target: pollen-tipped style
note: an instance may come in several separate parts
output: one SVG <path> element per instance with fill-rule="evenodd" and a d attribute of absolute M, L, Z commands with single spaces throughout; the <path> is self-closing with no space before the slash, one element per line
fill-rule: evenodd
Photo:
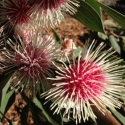
<path fill-rule="evenodd" d="M 67 60 L 68 64 L 62 61 L 61 60 L 62 66 L 55 63 L 53 64 L 55 65 L 57 69 L 55 78 L 47 78 L 53 81 L 53 87 L 49 90 L 41 95 L 43 97 L 47 97 L 45 98 L 48 102 L 48 100 L 52 100 L 52 103 L 50 107 L 52 109 L 54 109 L 54 113 L 58 113 L 63 110 L 63 116 L 68 117 L 68 118 L 73 117 L 76 121 L 76 123 L 80 123 L 82 120 L 85 121 L 90 117 L 93 119 L 96 119 L 96 115 L 95 115 L 91 106 L 95 106 L 103 113 L 105 113 L 105 108 L 107 107 L 113 109 L 116 107 L 119 108 L 121 105 L 119 98 L 123 89 L 125 90 L 123 86 L 124 82 L 122 78 L 123 73 L 125 73 L 125 70 L 123 69 L 125 66 L 121 66 L 120 63 L 122 60 L 112 55 L 115 53 L 111 47 L 109 50 L 103 51 L 101 50 L 105 47 L 104 43 L 100 43 L 100 45 L 96 48 L 94 47 L 95 43 L 95 41 L 93 41 L 91 45 L 86 49 L 82 50 L 84 52 L 79 54 L 78 59 L 74 59 L 74 57 L 71 61 L 67 56 Z"/>
<path fill-rule="evenodd" d="M 0 2 L 1 6 L 0 4 L 0 12 L 1 10 L 0 14 L 0 18 L 4 21 L 8 21 L 8 23 L 12 23 L 12 25 L 22 24 L 28 22 L 30 18 L 31 11 L 30 10 L 30 5 L 29 5 L 27 0 L 6 0 L 2 2 Z"/>
<path fill-rule="evenodd" d="M 12 68 L 10 67 L 16 67 L 17 69 L 15 75 L 15 77 L 13 77 L 13 81 L 17 81 L 16 82 L 12 82 L 12 86 L 15 87 L 22 87 L 28 92 L 29 90 L 32 94 L 36 94 L 40 89 L 43 91 L 44 91 L 47 85 L 47 83 L 46 77 L 50 76 L 52 72 L 51 67 L 52 69 L 52 61 L 53 61 L 59 58 L 61 53 L 60 54 L 60 50 L 56 45 L 55 40 L 49 36 L 46 36 L 41 33 L 42 32 L 37 31 L 34 33 L 30 34 L 30 36 L 33 36 L 28 43 L 24 41 L 19 37 L 20 38 L 16 41 L 8 40 L 7 42 L 11 48 L 10 50 L 5 49 L 7 50 L 2 51 L 2 58 L 3 56 L 6 60 L 1 62 L 0 65 L 4 64 L 6 61 L 10 64 L 7 64 L 7 66 L 4 66 L 6 69 L 7 71 L 7 67 L 10 69 Z M 44 85 L 45 80 L 46 82 Z M 13 48 L 13 52 L 12 50 Z"/>
<path fill-rule="evenodd" d="M 64 21 L 64 16 L 66 13 L 69 14 L 75 14 L 77 10 L 77 8 L 79 5 L 79 4 L 78 0 L 34 0 L 34 3 L 32 9 L 33 7 L 34 13 L 33 15 L 32 13 L 32 15 L 34 19 L 32 22 L 34 23 L 38 23 L 36 24 L 43 27 L 52 27 L 61 22 Z"/>

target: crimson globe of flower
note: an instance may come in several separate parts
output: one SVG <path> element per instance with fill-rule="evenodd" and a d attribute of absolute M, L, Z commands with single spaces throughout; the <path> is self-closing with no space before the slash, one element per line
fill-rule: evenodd
<path fill-rule="evenodd" d="M 32 12 L 32 18 L 34 19 L 30 21 L 34 24 L 37 24 L 37 26 L 46 27 L 44 28 L 52 27 L 58 24 L 63 21 L 64 21 L 64 15 L 67 13 L 71 14 L 75 14 L 77 11 L 77 7 L 79 7 L 79 1 L 77 0 L 34 0 L 32 10 L 34 10 L 33 14 Z"/>
<path fill-rule="evenodd" d="M 27 0 L 7 0 L 2 2 L 1 1 L 0 12 L 1 10 L 0 17 L 5 20 L 7 20 L 8 18 L 9 22 L 11 22 L 13 25 L 26 23 L 30 20 L 30 13 L 31 15 L 30 7 L 31 9 L 30 5 L 29 5 Z"/>
<path fill-rule="evenodd" d="M 107 107 L 113 109 L 116 107 L 119 108 L 121 105 L 119 98 L 121 94 L 122 91 L 125 90 L 123 86 L 124 82 L 124 79 L 122 79 L 122 76 L 125 72 L 123 69 L 125 66 L 118 65 L 122 60 L 113 56 L 110 56 L 115 52 L 110 49 L 107 51 L 101 51 L 104 47 L 104 43 L 102 43 L 94 50 L 93 51 L 95 41 L 94 40 L 88 49 L 84 49 L 83 53 L 79 55 L 78 59 L 74 59 L 71 62 L 67 56 L 68 66 L 65 62 L 61 61 L 62 62 L 62 66 L 58 65 L 59 64 L 54 63 L 57 68 L 55 78 L 47 78 L 53 81 L 53 87 L 49 90 L 41 95 L 43 97 L 47 97 L 45 98 L 48 102 L 48 100 L 52 100 L 53 101 L 50 107 L 55 110 L 54 113 L 58 113 L 62 110 L 60 109 L 65 109 L 63 115 L 64 116 L 69 118 L 72 117 L 76 120 L 76 123 L 83 121 L 81 120 L 86 121 L 90 116 L 92 119 L 96 119 L 96 117 L 93 111 L 91 106 L 93 105 L 97 107 L 102 113 L 105 113 L 105 108 Z"/>
<path fill-rule="evenodd" d="M 29 36 L 33 36 L 30 40 L 28 44 L 19 37 L 19 38 L 16 42 L 11 40 L 8 40 L 7 42 L 10 46 L 11 48 L 11 50 L 8 50 L 7 48 L 4 53 L 2 57 L 6 58 L 4 59 L 7 59 L 2 62 L 0 62 L 0 66 L 1 65 L 6 63 L 6 61 L 11 63 L 7 64 L 5 68 L 2 69 L 7 70 L 12 68 L 15 67 L 17 68 L 16 72 L 13 77 L 12 82 L 12 87 L 17 88 L 23 88 L 26 93 L 29 92 L 34 96 L 37 92 L 46 90 L 48 84 L 46 78 L 47 77 L 52 75 L 52 70 L 51 70 L 53 66 L 52 61 L 56 60 L 56 59 L 60 58 L 61 54 L 60 48 L 57 46 L 56 45 L 55 41 L 52 37 L 43 35 L 41 32 L 42 31 L 36 31 L 34 34 L 34 32 Z"/>

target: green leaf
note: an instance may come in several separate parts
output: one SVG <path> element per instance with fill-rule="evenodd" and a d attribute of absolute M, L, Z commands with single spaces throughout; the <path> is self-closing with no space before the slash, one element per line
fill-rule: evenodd
<path fill-rule="evenodd" d="M 95 0 L 86 0 L 87 3 L 97 12 L 100 17 L 101 17 L 101 12 L 100 7 L 96 2 Z"/>
<path fill-rule="evenodd" d="M 108 39 L 108 36 L 103 33 L 99 32 L 97 33 L 98 35 L 98 37 L 104 40 Z"/>
<path fill-rule="evenodd" d="M 49 108 L 52 103 L 53 102 L 49 101 L 45 104 L 44 104 L 46 100 L 43 98 L 38 97 L 38 99 L 36 98 L 38 103 L 39 100 L 39 103 L 44 110 L 45 112 L 46 117 L 51 118 L 52 119 L 50 119 L 48 119 L 50 122 L 50 123 L 54 125 L 55 124 L 51 121 L 49 120 L 53 119 L 52 120 L 56 121 L 58 124 L 59 125 L 63 125 L 62 117 L 60 113 L 58 114 L 53 114 L 54 111 L 53 110 L 49 110 L 51 109 Z M 48 117 L 48 116 L 49 116 L 50 117 Z"/>
<path fill-rule="evenodd" d="M 0 77 L 0 95 L 2 91 L 2 90 L 7 83 L 10 79 L 14 73 L 14 71 L 8 74 L 2 74 Z"/>
<path fill-rule="evenodd" d="M 12 79 L 11 77 L 4 87 L 2 91 L 2 92 L 1 96 L 2 94 L 1 102 L 2 104 L 3 99 L 4 99 L 8 89 L 10 87 L 10 83 Z"/>
<path fill-rule="evenodd" d="M 112 21 L 110 20 L 105 20 L 104 23 L 105 26 L 112 27 L 114 28 L 118 26 Z"/>
<path fill-rule="evenodd" d="M 121 114 L 116 110 L 114 111 L 110 109 L 114 116 L 124 125 L 125 125 L 125 116 L 124 116 Z"/>
<path fill-rule="evenodd" d="M 25 94 L 25 93 L 22 92 L 21 94 L 23 98 L 27 103 L 32 113 L 33 118 L 35 125 L 41 125 L 39 124 L 45 125 L 43 124 L 48 125 L 61 125 L 59 124 L 55 121 L 47 114 L 46 109 L 45 111 L 43 107 L 37 98 L 34 98 L 34 102 L 29 99 Z"/>
<path fill-rule="evenodd" d="M 34 102 L 33 104 L 33 101 L 28 98 L 23 91 L 21 94 L 23 98 L 26 102 L 29 107 L 30 110 L 32 114 L 33 120 L 35 125 L 39 125 L 42 124 L 43 125 L 43 123 L 47 122 L 47 120 L 42 111 Z"/>
<path fill-rule="evenodd" d="M 117 11 L 113 9 L 112 8 L 105 5 L 101 3 L 97 2 L 98 4 L 98 6 L 99 4 L 101 8 L 112 18 L 120 25 L 125 29 L 125 16 Z"/>
<path fill-rule="evenodd" d="M 49 122 L 53 125 L 60 125 L 50 117 L 49 114 L 48 115 L 45 109 L 44 109 L 42 105 L 37 98 L 34 98 L 34 102 L 43 112 L 43 113 L 46 117 Z M 51 110 L 50 112 L 52 112 Z M 47 108 L 48 108 L 48 107 L 47 106 Z"/>
<path fill-rule="evenodd" d="M 109 40 L 113 48 L 114 48 L 120 55 L 121 51 L 120 47 L 117 41 L 113 35 L 110 35 L 109 38 Z"/>
<path fill-rule="evenodd" d="M 61 40 L 59 36 L 54 29 L 51 29 L 56 40 L 59 44 L 61 44 Z"/>
<path fill-rule="evenodd" d="M 7 92 L 5 96 L 4 94 L 4 98 L 1 103 L 0 111 L 4 114 L 6 113 L 6 112 L 10 107 L 13 103 L 15 99 L 15 95 L 14 90 L 13 91 L 9 91 L 8 94 Z M 0 117 L 1 117 L 1 116 L 0 115 Z"/>
<path fill-rule="evenodd" d="M 80 3 L 80 7 L 78 9 L 77 13 L 74 15 L 72 16 L 84 25 L 92 30 L 104 33 L 103 25 L 101 19 L 99 15 L 93 8 L 93 7 L 88 4 L 88 3 L 81 0 Z"/>

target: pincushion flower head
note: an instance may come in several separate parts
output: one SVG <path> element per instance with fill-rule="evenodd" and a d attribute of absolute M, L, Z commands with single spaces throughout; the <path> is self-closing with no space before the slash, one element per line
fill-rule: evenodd
<path fill-rule="evenodd" d="M 13 51 L 11 54 L 9 49 L 6 53 L 4 51 L 4 55 L 12 64 L 13 62 L 13 67 L 15 66 L 17 69 L 15 74 L 15 78 L 14 76 L 12 80 L 17 82 L 13 82 L 12 85 L 14 87 L 19 87 L 23 86 L 26 91 L 29 90 L 34 94 L 36 94 L 41 88 L 43 92 L 44 91 L 46 87 L 47 83 L 45 83 L 44 85 L 45 80 L 47 82 L 46 77 L 51 75 L 50 74 L 52 73 L 51 68 L 52 70 L 52 61 L 53 61 L 59 58 L 60 54 L 60 50 L 56 45 L 55 40 L 53 39 L 49 36 L 44 36 L 41 32 L 37 31 L 36 30 L 35 36 L 33 32 L 33 34 L 34 36 L 28 44 L 20 38 L 15 42 L 11 40 L 8 41 L 8 43 Z M 42 89 L 41 87 L 42 85 Z"/>
<path fill-rule="evenodd" d="M 104 47 L 104 43 L 100 43 L 100 44 L 94 51 L 93 47 L 94 48 L 95 41 L 94 40 L 88 49 L 84 49 L 84 52 L 81 54 L 79 54 L 78 59 L 69 60 L 68 56 L 67 58 L 68 64 L 62 61 L 61 60 L 62 66 L 55 63 L 53 64 L 57 67 L 56 74 L 55 78 L 47 78 L 53 81 L 53 87 L 49 90 L 41 95 L 43 98 L 44 96 L 47 101 L 52 99 L 51 109 L 53 110 L 54 108 L 54 113 L 59 113 L 63 108 L 64 110 L 63 116 L 70 118 L 71 117 L 73 117 L 76 121 L 76 123 L 83 121 L 81 120 L 86 121 L 90 116 L 92 119 L 96 119 L 96 117 L 91 106 L 93 105 L 97 107 L 102 113 L 105 113 L 105 108 L 107 107 L 113 109 L 115 109 L 115 107 L 119 108 L 121 105 L 120 100 L 119 102 L 119 97 L 124 89 L 123 87 L 124 81 L 122 78 L 122 74 L 125 73 L 124 69 L 123 68 L 124 66 L 119 65 L 119 64 L 122 60 L 113 56 L 111 56 L 114 52 L 112 48 L 107 51 L 101 51 Z"/>
<path fill-rule="evenodd" d="M 78 0 L 34 0 L 34 1 L 33 9 L 35 10 L 33 15 L 32 13 L 34 19 L 33 22 L 38 24 L 43 27 L 52 27 L 56 25 L 57 24 L 58 24 L 64 20 L 64 14 L 75 14 L 77 12 L 77 8 L 79 5 L 79 4 Z"/>
<path fill-rule="evenodd" d="M 62 44 L 61 50 L 64 52 L 64 56 L 72 56 L 74 48 L 75 50 L 76 48 L 76 46 L 72 39 L 65 38 L 63 43 Z"/>
<path fill-rule="evenodd" d="M 0 12 L 1 10 L 0 16 L 3 21 L 7 21 L 8 19 L 8 23 L 11 23 L 13 25 L 22 24 L 28 22 L 30 19 L 31 10 L 30 9 L 30 5 L 29 5 L 27 0 L 5 0 L 2 2 L 0 2 L 1 6 L 0 7 Z"/>

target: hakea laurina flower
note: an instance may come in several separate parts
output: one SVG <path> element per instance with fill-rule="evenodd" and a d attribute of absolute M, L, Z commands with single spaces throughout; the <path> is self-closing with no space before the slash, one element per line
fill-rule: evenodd
<path fill-rule="evenodd" d="M 17 25 L 15 26 L 15 30 L 14 34 L 18 36 L 19 35 L 23 40 L 23 42 L 24 40 L 26 44 L 29 44 L 32 39 L 35 35 L 35 31 L 36 31 L 35 27 L 33 26 L 29 23 L 26 23 L 22 25 Z"/>
<path fill-rule="evenodd" d="M 17 81 L 18 82 L 13 82 L 12 85 L 14 87 L 24 87 L 25 91 L 30 90 L 31 93 L 35 94 L 41 89 L 43 90 L 41 91 L 45 91 L 45 90 L 47 83 L 43 84 L 44 81 L 48 81 L 46 79 L 46 77 L 51 75 L 52 71 L 51 69 L 52 67 L 52 61 L 53 61 L 59 58 L 61 53 L 60 52 L 60 48 L 57 48 L 56 44 L 54 39 L 53 39 L 49 36 L 44 36 L 40 33 L 42 32 L 37 31 L 37 32 L 35 35 L 28 44 L 21 40 L 23 39 L 19 38 L 20 39 L 16 41 L 18 42 L 12 42 L 14 41 L 10 40 L 7 42 L 14 51 L 11 54 L 9 50 L 5 52 L 3 52 L 4 55 L 7 59 L 3 62 L 1 64 L 9 60 L 11 63 L 12 64 L 13 62 L 13 68 L 14 66 L 18 69 L 17 70 L 15 74 L 16 77 L 13 77 L 13 81 Z M 42 88 L 40 88 L 41 86 Z"/>
<path fill-rule="evenodd" d="M 61 49 L 64 53 L 64 56 L 72 56 L 74 48 L 75 50 L 76 48 L 76 46 L 72 39 L 66 39 L 68 38 L 64 39 L 64 43 L 63 41 Z"/>
<path fill-rule="evenodd" d="M 78 0 L 34 0 L 34 6 L 33 4 L 34 14 L 32 14 L 34 19 L 32 22 L 34 23 L 38 23 L 36 24 L 39 25 L 43 27 L 51 27 L 57 24 L 58 24 L 64 20 L 64 13 L 75 14 L 77 10 L 77 8 L 79 5 L 79 4 Z"/>
<path fill-rule="evenodd" d="M 3 0 L 5 1 L 1 2 L 0 11 L 1 11 L 0 16 L 2 19 L 3 20 L 9 20 L 7 21 L 13 24 L 11 25 L 22 24 L 28 22 L 30 19 L 30 15 L 31 13 L 30 8 L 31 8 L 27 1 L 28 0 Z"/>
<path fill-rule="evenodd" d="M 84 51 L 84 53 L 80 54 L 79 55 L 78 59 L 73 59 L 71 62 L 67 56 L 67 58 L 68 64 L 62 61 L 62 66 L 55 63 L 54 64 L 57 68 L 56 72 L 57 74 L 55 78 L 49 78 L 47 79 L 53 80 L 53 88 L 52 88 L 40 96 L 45 97 L 46 101 L 51 100 L 53 101 L 51 106 L 50 107 L 55 110 L 54 113 L 59 113 L 61 109 L 65 109 L 63 115 L 69 117 L 67 118 L 73 117 L 76 121 L 76 123 L 81 122 L 81 120 L 85 121 L 90 117 L 93 119 L 97 118 L 96 117 L 93 111 L 91 106 L 93 105 L 97 107 L 102 113 L 105 113 L 104 109 L 107 107 L 114 109 L 116 107 L 120 108 L 121 104 L 119 101 L 119 97 L 121 93 L 121 92 L 124 88 L 123 87 L 124 80 L 122 79 L 122 75 L 125 71 L 122 66 L 118 65 L 122 60 L 112 56 L 112 54 L 115 52 L 111 49 L 110 49 L 106 51 L 101 51 L 104 47 L 104 43 L 102 43 L 94 50 L 94 46 L 95 42 L 93 41 L 88 50 Z"/>

